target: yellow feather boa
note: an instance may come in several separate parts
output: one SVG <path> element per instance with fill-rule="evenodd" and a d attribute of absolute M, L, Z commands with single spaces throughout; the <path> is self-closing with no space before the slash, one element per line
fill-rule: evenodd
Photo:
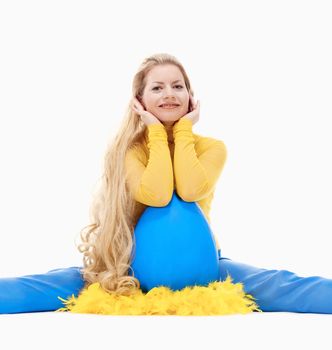
<path fill-rule="evenodd" d="M 225 281 L 216 281 L 212 282 L 207 286 L 196 286 L 186 287 L 181 290 L 174 291 L 167 287 L 161 286 L 153 288 L 144 294 L 140 288 L 134 295 L 129 296 L 117 295 L 107 292 L 101 288 L 100 283 L 94 283 L 87 287 L 82 289 L 77 298 L 73 295 L 66 300 L 58 296 L 65 306 L 55 311 L 66 311 L 77 313 L 88 313 L 108 315 L 180 315 L 184 316 L 191 315 L 222 315 L 239 313 L 244 314 L 256 311 L 262 312 L 253 300 L 254 298 L 249 294 L 245 294 L 242 283 L 233 284 L 230 276 L 228 275 Z"/>

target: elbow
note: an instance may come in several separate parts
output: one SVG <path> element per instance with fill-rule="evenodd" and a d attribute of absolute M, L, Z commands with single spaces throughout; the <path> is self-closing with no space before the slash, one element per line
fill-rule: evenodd
<path fill-rule="evenodd" d="M 151 192 L 152 191 L 144 191 L 141 202 L 146 205 L 156 207 L 163 207 L 167 206 L 170 202 L 172 198 L 173 192 L 171 188 L 166 191 L 164 191 L 160 190 Z"/>
<path fill-rule="evenodd" d="M 170 202 L 172 197 L 166 196 L 168 197 L 162 197 L 154 198 L 154 199 L 147 202 L 144 203 L 150 206 L 159 207 L 163 207 L 167 206 Z"/>
<path fill-rule="evenodd" d="M 183 201 L 188 202 L 196 202 L 200 199 L 196 199 L 198 198 L 197 195 L 193 194 L 189 194 L 188 193 L 184 194 L 179 194 L 179 195 Z"/>
<path fill-rule="evenodd" d="M 167 206 L 170 202 L 172 198 L 173 194 L 173 190 L 171 191 L 169 191 L 165 194 L 159 198 L 157 207 L 163 207 Z"/>
<path fill-rule="evenodd" d="M 206 182 L 201 188 L 194 190 L 189 188 L 186 190 L 180 190 L 179 189 L 178 194 L 181 198 L 183 200 L 186 202 L 197 202 L 203 199 L 208 195 L 210 194 L 211 190 L 211 189 L 210 185 Z"/>
<path fill-rule="evenodd" d="M 167 206 L 170 202 L 171 200 L 171 198 L 167 198 L 165 199 L 161 199 L 156 206 L 157 207 L 163 207 Z"/>
<path fill-rule="evenodd" d="M 193 202 L 194 200 L 193 201 L 194 196 L 193 194 L 185 191 L 179 190 L 177 192 L 179 196 L 183 201 L 188 202 Z"/>

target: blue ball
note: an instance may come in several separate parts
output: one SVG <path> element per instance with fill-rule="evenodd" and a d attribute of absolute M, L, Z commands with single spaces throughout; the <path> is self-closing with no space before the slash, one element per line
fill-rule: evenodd
<path fill-rule="evenodd" d="M 155 287 L 166 286 L 174 290 L 179 290 L 187 286 L 201 285 L 206 286 L 211 282 L 219 279 L 219 266 L 218 253 L 214 236 L 206 219 L 200 207 L 194 202 L 184 202 L 174 190 L 170 203 L 164 207 L 147 207 L 138 221 L 134 231 L 134 241 L 133 258 L 131 266 L 135 276 L 140 282 L 142 291 L 146 292 Z"/>

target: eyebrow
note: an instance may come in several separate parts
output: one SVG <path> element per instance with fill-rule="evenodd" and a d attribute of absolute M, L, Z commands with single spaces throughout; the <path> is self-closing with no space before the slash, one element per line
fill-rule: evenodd
<path fill-rule="evenodd" d="M 163 82 L 155 81 L 151 83 L 155 83 L 164 84 Z M 173 81 L 173 83 L 182 81 L 180 80 L 177 80 Z"/>

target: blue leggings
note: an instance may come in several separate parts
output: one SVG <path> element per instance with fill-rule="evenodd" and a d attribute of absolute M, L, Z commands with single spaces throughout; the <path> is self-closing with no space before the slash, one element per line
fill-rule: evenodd
<path fill-rule="evenodd" d="M 327 279 L 319 276 L 301 277 L 292 272 L 285 270 L 268 270 L 237 262 L 225 257 L 221 257 L 219 249 L 220 280 L 224 280 L 229 272 L 234 283 L 243 282 L 245 292 L 252 295 L 262 311 L 269 312 L 295 312 L 332 314 L 332 279 Z M 53 311 L 64 306 L 58 296 L 66 299 L 72 295 L 78 296 L 79 292 L 85 285 L 81 271 L 81 267 L 68 267 L 51 270 L 43 274 L 28 275 L 19 277 L 0 278 L 0 313 L 13 313 L 32 312 Z"/>

